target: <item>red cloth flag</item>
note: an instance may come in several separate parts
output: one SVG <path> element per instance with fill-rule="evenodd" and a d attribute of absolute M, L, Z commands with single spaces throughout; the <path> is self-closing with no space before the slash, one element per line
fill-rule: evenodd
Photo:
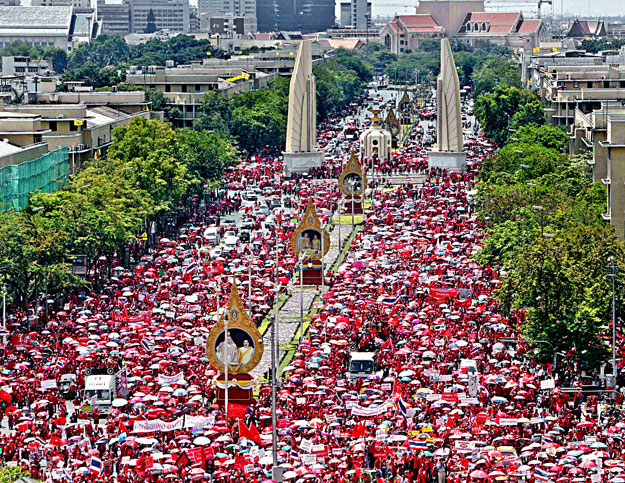
<path fill-rule="evenodd" d="M 252 441 L 259 445 L 261 444 L 261 440 L 259 432 L 256 426 L 255 426 L 253 422 L 250 427 L 250 433 L 252 437 Z"/>
<path fill-rule="evenodd" d="M 187 455 L 193 466 L 194 465 L 200 464 L 202 465 L 204 464 L 205 456 L 204 452 L 202 447 L 197 447 L 187 451 Z"/>
<path fill-rule="evenodd" d="M 233 403 L 229 403 L 228 406 L 228 417 L 231 418 L 241 418 L 245 417 L 245 415 L 249 407 L 245 405 L 242 405 Z"/>

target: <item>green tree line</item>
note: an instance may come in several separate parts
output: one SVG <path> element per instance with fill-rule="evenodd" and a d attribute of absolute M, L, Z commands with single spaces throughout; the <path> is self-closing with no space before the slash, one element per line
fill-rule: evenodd
<path fill-rule="evenodd" d="M 476 113 L 485 129 L 503 145 L 495 154 L 485 159 L 480 172 L 474 203 L 489 233 L 477 258 L 485 265 L 500 265 L 505 274 L 497 294 L 504 309 L 522 308 L 526 310 L 526 319 L 522 329 L 527 340 L 547 340 L 558 353 L 571 354 L 588 368 L 606 360 L 611 317 L 611 282 L 605 272 L 611 256 L 622 270 L 625 266 L 625 247 L 601 216 L 606 210 L 605 187 L 593 180 L 586 156 L 567 156 L 568 136 L 562 129 L 548 125 L 537 101 L 532 95 L 515 87 L 497 85 L 492 92 L 485 92 L 476 100 Z M 623 281 L 617 280 L 617 312 L 624 308 Z M 541 345 L 539 357 L 549 362 L 554 353 L 545 345 Z"/>
<path fill-rule="evenodd" d="M 62 293 L 80 283 L 71 274 L 69 261 L 72 254 L 84 254 L 92 262 L 105 256 L 110 263 L 138 233 L 147 229 L 158 214 L 172 209 L 182 200 L 204 191 L 204 186 L 220 178 L 225 167 L 237 162 L 237 150 L 228 141 L 217 134 L 187 129 L 175 130 L 165 122 L 137 117 L 129 125 L 115 130 L 113 140 L 106 159 L 98 159 L 91 162 L 81 171 L 77 173 L 59 190 L 53 193 L 38 193 L 32 195 L 27 209 L 21 212 L 9 211 L 2 214 L 0 225 L 0 276 L 16 294 L 19 301 L 26 306 L 36 292 L 42 292 L 45 284 L 52 295 Z"/>

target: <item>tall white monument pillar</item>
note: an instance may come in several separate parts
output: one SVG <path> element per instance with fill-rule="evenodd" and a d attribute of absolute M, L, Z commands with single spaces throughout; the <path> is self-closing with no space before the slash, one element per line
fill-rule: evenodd
<path fill-rule="evenodd" d="M 463 133 L 461 121 L 461 107 L 459 79 L 450 44 L 448 38 L 442 38 L 441 43 L 441 71 L 437 80 L 437 145 L 436 150 L 428 152 L 429 166 L 442 168 L 450 170 L 463 170 L 466 165 L 466 154 L 463 150 Z"/>
<path fill-rule="evenodd" d="M 294 172 L 303 173 L 314 167 L 321 167 L 323 157 L 322 153 L 316 150 L 316 86 L 315 79 L 312 73 L 312 53 L 310 40 L 302 40 L 298 51 L 290 84 L 287 125 L 286 146 L 284 157 L 285 174 L 289 176 Z"/>

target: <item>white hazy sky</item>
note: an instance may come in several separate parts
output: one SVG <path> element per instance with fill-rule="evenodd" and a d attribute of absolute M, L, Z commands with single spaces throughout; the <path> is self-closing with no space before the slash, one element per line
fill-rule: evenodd
<path fill-rule="evenodd" d="M 625 0 L 554 0 L 553 11 L 558 15 L 560 15 L 562 5 L 565 13 L 582 16 L 590 15 L 597 16 L 604 16 L 625 15 Z M 396 13 L 400 14 L 407 13 L 414 13 L 414 9 L 415 1 L 397 0 L 372 0 L 373 16 L 391 16 Z M 523 4 L 530 3 L 530 0 L 491 0 L 498 5 L 507 3 L 511 6 L 505 8 L 501 8 L 501 11 L 510 10 L 517 10 L 520 8 L 519 4 Z M 546 4 L 542 6 L 543 15 L 552 13 L 552 6 Z M 492 9 L 496 12 L 497 8 Z M 337 4 L 341 1 L 337 0 Z"/>

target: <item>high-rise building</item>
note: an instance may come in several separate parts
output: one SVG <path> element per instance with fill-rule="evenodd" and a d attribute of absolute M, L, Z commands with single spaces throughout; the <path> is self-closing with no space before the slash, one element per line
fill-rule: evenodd
<path fill-rule="evenodd" d="M 0 0 L 0 6 L 20 6 L 21 4 L 20 0 Z"/>
<path fill-rule="evenodd" d="M 124 0 L 129 5 L 130 13 L 130 31 L 136 33 L 144 33 L 148 25 L 148 16 L 155 18 L 153 23 L 156 27 L 156 30 L 169 30 L 173 32 L 180 32 L 185 33 L 189 31 L 190 17 L 190 13 L 189 0 Z"/>
<path fill-rule="evenodd" d="M 372 25 L 371 20 L 371 14 L 372 4 L 366 0 L 353 0 L 346 2 L 342 2 L 340 5 L 340 24 L 344 27 L 350 27 L 356 29 L 362 29 L 371 28 Z"/>
<path fill-rule="evenodd" d="M 213 13 L 217 12 L 238 17 L 243 16 L 256 16 L 256 0 L 199 0 L 198 5 L 200 14 L 205 13 Z"/>
<path fill-rule="evenodd" d="M 259 32 L 287 31 L 320 32 L 331 28 L 335 23 L 335 0 L 257 0 L 256 7 L 256 12 Z"/>
<path fill-rule="evenodd" d="M 97 16 L 102 26 L 102 33 L 104 34 L 125 36 L 130 33 L 130 6 L 126 3 L 106 3 L 106 0 L 98 0 L 97 5 Z"/>

